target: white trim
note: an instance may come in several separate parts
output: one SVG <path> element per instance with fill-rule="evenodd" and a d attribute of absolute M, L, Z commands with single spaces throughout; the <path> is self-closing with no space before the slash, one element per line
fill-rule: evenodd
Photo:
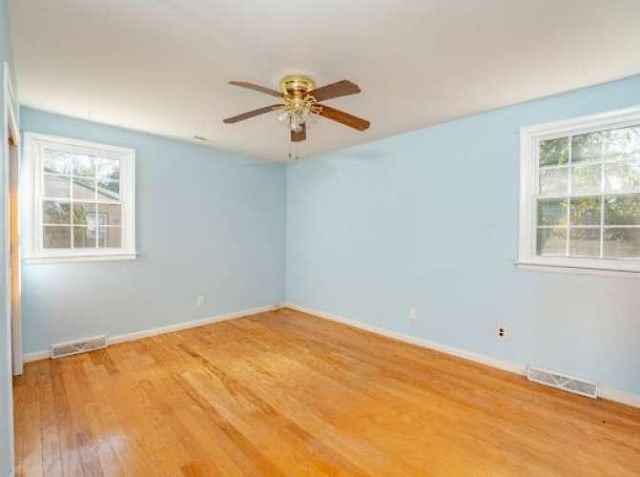
<path fill-rule="evenodd" d="M 107 346 L 146 338 L 154 336 L 178 331 L 202 326 L 218 322 L 230 320 L 275 310 L 284 307 L 279 304 L 268 305 L 269 306 L 260 307 L 222 314 L 159 327 L 150 329 L 137 331 L 129 333 L 107 337 Z M 51 350 L 48 349 L 24 354 L 24 362 L 27 363 L 51 358 Z"/>
<path fill-rule="evenodd" d="M 91 262 L 94 261 L 116 261 L 135 260 L 139 254 L 134 254 L 116 255 L 106 254 L 104 255 L 95 255 L 60 257 L 25 258 L 22 261 L 23 264 L 41 264 L 64 263 Z"/>
<path fill-rule="evenodd" d="M 5 100 L 6 104 L 6 110 L 8 111 L 7 124 L 8 128 L 11 130 L 14 141 L 17 145 L 21 142 L 20 136 L 19 117 L 19 108 L 18 101 L 16 97 L 12 82 L 10 69 L 9 65 L 5 61 L 4 66 L 4 90 L 7 100 Z"/>
<path fill-rule="evenodd" d="M 3 62 L 3 80 L 4 102 L 3 109 L 6 129 L 0 136 L 4 138 L 3 150 L 4 158 L 5 181 L 3 185 L 3 192 L 5 200 L 5 213 L 6 227 L 3 231 L 5 238 L 6 281 L 4 293 L 7 298 L 7 317 L 9 321 L 11 342 L 10 354 L 13 367 L 12 371 L 13 375 L 21 375 L 23 371 L 22 338 L 22 324 L 20 314 L 16 318 L 12 312 L 11 268 L 10 239 L 8 226 L 11 214 L 9 196 L 10 191 L 11 160 L 8 140 L 11 139 L 17 149 L 16 154 L 18 173 L 18 190 L 21 190 L 20 177 L 20 148 L 21 142 L 19 120 L 19 106 L 13 85 L 9 63 Z M 17 207 L 18 211 L 18 236 L 20 237 L 20 202 L 18 197 Z M 18 245 L 18 263 L 20 263 L 20 245 Z M 20 270 L 13 272 L 18 274 L 18 282 L 20 283 Z M 8 137 L 3 136 L 8 132 Z"/>
<path fill-rule="evenodd" d="M 585 274 L 600 274 L 603 270 L 607 276 L 630 276 L 630 273 L 640 273 L 640 259 L 611 259 L 538 256 L 536 252 L 536 197 L 538 185 L 538 173 L 537 154 L 538 144 L 542 140 L 570 135 L 582 134 L 604 129 L 616 128 L 640 124 L 640 107 L 633 107 L 620 110 L 520 128 L 520 188 L 519 245 L 518 262 L 523 270 L 531 270 L 536 265 L 542 267 L 535 270 L 575 273 L 574 269 L 582 269 Z"/>
<path fill-rule="evenodd" d="M 640 408 L 640 395 L 636 394 L 629 393 L 624 391 L 616 390 L 604 387 L 599 387 L 598 393 L 601 398 L 612 401 L 628 405 L 634 407 Z"/>
<path fill-rule="evenodd" d="M 60 143 L 80 149 L 88 149 L 90 152 L 96 149 L 112 153 L 114 158 L 119 158 L 130 154 L 135 151 L 130 148 L 77 139 L 60 136 L 38 133 L 25 130 L 24 135 L 25 142 L 28 139 L 58 144 Z"/>
<path fill-rule="evenodd" d="M 43 350 L 27 353 L 23 355 L 24 364 L 32 362 L 51 358 L 51 349 Z"/>
<path fill-rule="evenodd" d="M 9 217 L 9 192 L 10 156 L 8 131 L 18 148 L 20 144 L 19 110 L 17 98 L 12 83 L 10 65 L 5 60 L 2 64 L 2 81 L 3 101 L 1 114 L 3 119 L 2 126 L 3 130 L 0 134 L 2 156 L 5 174 L 1 186 L 5 204 L 4 223 L 0 224 L 0 228 L 5 240 L 5 248 L 2 252 L 5 258 L 5 286 L 1 293 L 5 298 L 5 311 L 7 319 L 0 326 L 7 326 L 12 343 L 3 350 L 6 354 L 9 376 L 13 375 L 15 371 L 22 374 L 23 358 L 21 343 L 21 325 L 18 321 L 17 337 L 14 328 L 11 299 L 11 282 L 10 273 L 11 265 L 9 231 L 8 225 Z M 13 409 L 13 390 L 9 385 L 9 401 L 8 405 L 9 425 L 8 434 L 10 453 L 8 465 L 10 474 L 14 474 L 15 462 L 15 448 Z M 14 364 L 13 370 L 10 366 L 10 362 Z"/>
<path fill-rule="evenodd" d="M 25 191 L 23 195 L 25 222 L 27 229 L 24 235 L 26 263 L 60 262 L 71 261 L 120 260 L 124 257 L 134 259 L 136 254 L 135 233 L 135 153 L 133 149 L 31 132 L 24 132 L 25 161 L 24 181 Z M 42 224 L 40 201 L 44 198 L 39 196 L 42 186 L 41 150 L 46 145 L 82 153 L 96 154 L 96 150 L 103 157 L 115 158 L 121 161 L 120 178 L 120 199 L 113 202 L 122 205 L 121 227 L 122 231 L 122 247 L 117 249 L 103 248 L 73 249 L 43 249 L 42 244 Z M 104 202 L 104 201 L 91 201 L 87 202 Z"/>
<path fill-rule="evenodd" d="M 552 265 L 547 265 L 539 263 L 516 263 L 517 267 L 521 270 L 545 272 L 566 273 L 581 275 L 597 275 L 606 277 L 610 277 L 632 279 L 640 279 L 640 272 L 636 271 L 621 270 L 598 268 L 592 268 L 572 266 Z"/>
<path fill-rule="evenodd" d="M 540 124 L 528 126 L 521 128 L 521 133 L 538 136 L 543 139 L 570 134 L 582 134 L 596 131 L 603 128 L 620 127 L 628 126 L 637 123 L 640 112 L 640 105 L 631 107 L 589 115 Z"/>
<path fill-rule="evenodd" d="M 526 366 L 507 360 L 503 360 L 425 339 L 402 333 L 397 332 L 359 321 L 286 302 L 283 307 L 358 328 L 387 337 L 411 344 L 438 351 L 454 356 L 523 376 L 526 376 Z M 640 408 L 640 395 L 599 386 L 599 397 L 608 400 Z"/>

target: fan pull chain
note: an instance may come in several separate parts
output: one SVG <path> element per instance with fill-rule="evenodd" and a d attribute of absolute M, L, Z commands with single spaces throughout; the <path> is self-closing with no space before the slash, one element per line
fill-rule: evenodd
<path fill-rule="evenodd" d="M 290 141 L 289 143 L 288 150 L 288 158 L 296 160 L 300 159 L 299 155 L 298 154 L 298 147 L 297 142 Z"/>

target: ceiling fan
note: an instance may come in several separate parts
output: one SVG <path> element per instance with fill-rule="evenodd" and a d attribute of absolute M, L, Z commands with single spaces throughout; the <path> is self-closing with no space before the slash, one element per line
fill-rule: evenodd
<path fill-rule="evenodd" d="M 341 81 L 317 88 L 315 82 L 306 76 L 294 75 L 288 75 L 281 80 L 279 85 L 280 91 L 243 81 L 230 81 L 229 84 L 261 92 L 281 99 L 282 103 L 267 106 L 228 118 L 223 120 L 224 123 L 231 124 L 273 111 L 277 113 L 278 119 L 289 127 L 292 143 L 306 140 L 306 125 L 310 114 L 322 116 L 361 131 L 368 129 L 370 125 L 369 121 L 357 117 L 350 114 L 320 103 L 329 99 L 360 93 L 360 88 L 355 84 L 347 80 Z"/>

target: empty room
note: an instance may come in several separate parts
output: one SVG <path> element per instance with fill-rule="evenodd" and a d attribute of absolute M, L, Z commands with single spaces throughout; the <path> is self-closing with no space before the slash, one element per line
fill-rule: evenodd
<path fill-rule="evenodd" d="M 640 2 L 636 0 L 298 0 L 0 0 L 1 136 L 0 171 L 0 477 L 419 476 L 640 476 Z"/>

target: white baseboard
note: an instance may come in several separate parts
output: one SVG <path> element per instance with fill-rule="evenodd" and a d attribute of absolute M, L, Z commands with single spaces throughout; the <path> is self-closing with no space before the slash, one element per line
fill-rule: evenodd
<path fill-rule="evenodd" d="M 145 330 L 107 337 L 107 345 L 122 343 L 141 339 L 162 334 L 178 331 L 242 317 L 282 308 L 282 304 L 275 304 L 266 306 L 218 315 L 164 326 Z M 51 350 L 48 349 L 24 354 L 23 359 L 25 363 L 51 358 Z"/>
<path fill-rule="evenodd" d="M 34 352 L 26 353 L 23 356 L 23 363 L 27 363 L 47 359 L 51 357 L 51 350 L 50 349 L 46 350 L 42 350 Z"/>
<path fill-rule="evenodd" d="M 635 394 L 613 389 L 608 388 L 604 387 L 599 387 L 598 393 L 601 398 L 617 402 L 628 405 L 634 407 L 640 408 L 640 395 Z"/>
<path fill-rule="evenodd" d="M 524 376 L 526 372 L 526 366 L 506 360 L 502 360 L 481 354 L 402 333 L 393 331 L 380 327 L 359 321 L 290 303 L 285 303 L 284 307 L 333 321 L 345 324 L 391 338 L 451 355 Z M 599 397 L 631 406 L 640 408 L 640 395 L 599 386 Z"/>

